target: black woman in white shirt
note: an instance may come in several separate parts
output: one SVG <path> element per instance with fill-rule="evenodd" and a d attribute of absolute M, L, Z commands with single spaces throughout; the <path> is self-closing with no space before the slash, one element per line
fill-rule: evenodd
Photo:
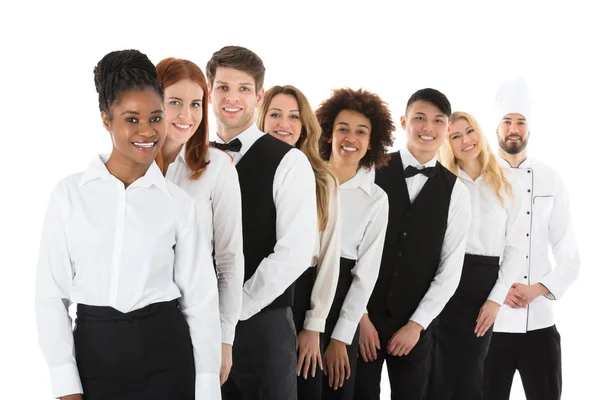
<path fill-rule="evenodd" d="M 257 125 L 259 129 L 301 150 L 309 160 L 315 175 L 319 232 L 311 265 L 316 268 L 310 268 L 295 282 L 293 311 L 295 324 L 298 335 L 297 345 L 298 349 L 298 399 L 319 400 L 321 392 L 323 366 L 322 361 L 323 343 L 320 339 L 320 333 L 324 333 L 326 319 L 333 301 L 339 274 L 341 228 L 339 214 L 339 202 L 336 178 L 319 155 L 318 145 L 321 131 L 318 121 L 305 95 L 298 88 L 289 85 L 272 87 L 266 93 L 257 118 Z"/>
<path fill-rule="evenodd" d="M 36 312 L 40 345 L 50 369 L 54 397 L 64 400 L 95 399 L 127 400 L 156 398 L 173 399 L 219 399 L 220 339 L 217 286 L 210 255 L 198 244 L 207 239 L 199 238 L 195 229 L 196 213 L 192 199 L 181 189 L 164 178 L 154 160 L 166 137 L 162 93 L 156 78 L 156 69 L 145 55 L 134 49 L 108 53 L 93 70 L 103 125 L 110 135 L 113 145 L 111 155 L 95 157 L 86 170 L 61 180 L 52 192 L 43 229 L 36 284 Z M 67 306 L 77 302 L 76 328 L 73 333 Z"/>
<path fill-rule="evenodd" d="M 242 288 L 244 273 L 244 262 L 242 244 L 241 194 L 236 170 L 231 157 L 224 152 L 208 146 L 208 86 L 203 72 L 194 62 L 176 58 L 167 58 L 157 64 L 158 83 L 164 91 L 165 117 L 167 124 L 167 137 L 158 157 L 157 162 L 167 179 L 175 183 L 187 192 L 196 202 L 198 215 L 205 218 L 196 224 L 211 241 L 205 244 L 214 255 L 219 291 L 219 301 L 222 341 L 222 360 L 220 377 L 221 385 L 227 380 L 232 364 L 232 349 L 235 333 L 235 327 L 238 321 L 242 305 Z"/>
<path fill-rule="evenodd" d="M 336 176 L 339 183 L 341 219 L 342 229 L 340 270 L 337 288 L 329 315 L 326 322 L 324 340 L 326 347 L 324 355 L 324 368 L 328 379 L 322 386 L 322 399 L 352 399 L 359 338 L 358 326 L 378 276 L 388 216 L 388 201 L 386 193 L 373 182 L 374 167 L 384 166 L 388 159 L 385 149 L 393 143 L 392 133 L 394 126 L 389 109 L 379 96 L 366 90 L 338 89 L 333 92 L 331 97 L 320 104 L 316 112 L 322 131 L 320 142 L 320 153 Z"/>
<path fill-rule="evenodd" d="M 439 316 L 433 328 L 434 345 L 428 398 L 432 400 L 459 400 L 482 399 L 484 362 L 492 335 L 492 327 L 509 290 L 523 266 L 525 255 L 525 243 L 522 236 L 528 226 L 519 191 L 514 191 L 509 179 L 510 171 L 499 164 L 481 128 L 473 116 L 463 112 L 455 112 L 449 117 L 452 127 L 447 139 L 438 152 L 438 160 L 465 184 L 469 192 L 471 207 L 471 218 L 462 273 L 458 288 Z"/>

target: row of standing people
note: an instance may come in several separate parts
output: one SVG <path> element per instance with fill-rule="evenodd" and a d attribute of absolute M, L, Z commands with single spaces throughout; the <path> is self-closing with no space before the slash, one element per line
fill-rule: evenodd
<path fill-rule="evenodd" d="M 167 58 L 154 67 L 142 53 L 131 51 L 109 53 L 94 69 L 103 122 L 113 141 L 112 155 L 97 157 L 86 171 L 61 181 L 52 194 L 43 231 L 37 282 L 37 315 L 41 346 L 50 366 L 54 395 L 66 399 L 142 398 L 309 399 L 378 399 L 383 361 L 387 363 L 393 399 L 491 399 L 508 399 L 514 370 L 519 369 L 528 398 L 560 398 L 560 343 L 552 320 L 550 300 L 560 297 L 578 274 L 579 261 L 569 221 L 567 197 L 560 176 L 543 164 L 526 157 L 529 112 L 525 94 L 512 87 L 499 92 L 497 134 L 503 159 L 494 157 L 477 122 L 467 113 L 452 113 L 448 99 L 436 89 L 419 90 L 409 99 L 401 124 L 407 135 L 407 148 L 387 154 L 395 126 L 386 104 L 376 95 L 365 90 L 338 89 L 313 113 L 305 96 L 293 86 L 275 87 L 264 93 L 264 66 L 258 55 L 241 47 L 225 47 L 213 55 L 204 74 L 193 62 Z M 217 121 L 217 140 L 208 147 L 208 97 Z M 76 329 L 72 334 L 67 305 L 77 303 Z M 546 253 L 550 243 L 558 263 L 553 270 Z"/>

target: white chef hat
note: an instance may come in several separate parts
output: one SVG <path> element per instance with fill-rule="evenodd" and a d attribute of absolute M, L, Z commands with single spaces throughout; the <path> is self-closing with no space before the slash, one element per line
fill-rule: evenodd
<path fill-rule="evenodd" d="M 531 104 L 526 82 L 523 78 L 518 77 L 516 78 L 502 81 L 499 86 L 496 95 L 494 115 L 497 127 L 507 114 L 516 113 L 523 115 L 530 125 L 531 109 Z"/>

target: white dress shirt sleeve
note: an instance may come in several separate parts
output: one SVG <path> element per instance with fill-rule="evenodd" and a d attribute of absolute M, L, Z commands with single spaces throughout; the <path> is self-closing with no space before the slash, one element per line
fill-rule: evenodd
<path fill-rule="evenodd" d="M 428 290 L 410 319 L 426 329 L 434 318 L 441 312 L 458 287 L 463 266 L 469 227 L 471 219 L 471 208 L 468 190 L 458 178 L 452 191 L 448 213 L 448 221 L 441 252 L 439 265 L 435 276 Z"/>
<path fill-rule="evenodd" d="M 242 312 L 239 320 L 246 320 L 271 303 L 289 287 L 310 265 L 313 255 L 318 228 L 316 202 L 316 185 L 313 171 L 308 160 L 304 154 L 296 149 L 292 149 L 283 158 L 275 173 L 273 189 L 276 212 L 276 242 L 273 253 L 262 260 L 254 274 L 245 282 L 244 286 Z"/>
<path fill-rule="evenodd" d="M 64 395 L 83 393 L 81 382 L 76 364 L 72 326 L 72 321 L 68 313 L 68 308 L 71 303 L 69 293 L 73 274 L 65 228 L 65 216 L 62 208 L 69 202 L 64 187 L 59 184 L 54 190 L 51 195 L 44 222 L 36 278 L 36 319 L 40 346 L 50 370 L 53 395 L 57 398 Z"/>
<path fill-rule="evenodd" d="M 178 233 L 175 248 L 174 279 L 181 292 L 182 296 L 179 300 L 181 309 L 189 326 L 194 354 L 196 377 L 195 393 L 197 398 L 216 400 L 221 398 L 219 375 L 221 362 L 221 338 L 216 277 L 214 272 L 210 250 L 210 238 L 203 234 L 203 229 L 196 230 L 195 223 L 203 224 L 211 219 L 210 205 L 206 204 L 203 208 L 207 211 L 196 216 L 195 207 L 190 207 L 189 218 L 181 224 Z"/>
<path fill-rule="evenodd" d="M 329 313 L 336 292 L 340 266 L 341 236 L 341 222 L 340 211 L 339 190 L 336 183 L 332 182 L 330 186 L 329 211 L 329 217 L 324 231 L 320 233 L 320 249 L 317 266 L 318 272 L 311 294 L 311 307 L 306 313 L 304 323 L 304 329 L 321 332 L 325 330 L 326 319 Z"/>
<path fill-rule="evenodd" d="M 514 197 L 512 200 L 506 196 L 506 201 L 510 201 L 507 210 L 507 214 L 505 240 L 505 244 L 497 281 L 487 299 L 493 301 L 502 306 L 510 288 L 513 283 L 518 280 L 518 275 L 523 271 L 526 266 L 527 243 L 523 238 L 523 233 L 527 232 L 529 221 L 525 212 L 523 191 L 517 183 L 513 183 L 513 189 Z"/>
<path fill-rule="evenodd" d="M 216 267 L 219 295 L 219 302 L 222 338 L 222 343 L 233 344 L 236 326 L 242 309 L 242 292 L 244 276 L 244 264 L 242 230 L 241 194 L 237 172 L 233 163 L 226 160 L 222 164 L 218 175 L 215 180 L 211 197 L 213 220 L 213 235 Z"/>
<path fill-rule="evenodd" d="M 580 260 L 574 232 L 572 228 L 568 195 L 567 190 L 562 177 L 558 176 L 558 180 L 554 200 L 552 211 L 549 223 L 549 242 L 552 248 L 556 264 L 555 268 L 539 281 L 551 292 L 546 297 L 552 300 L 558 299 L 562 297 L 570 285 L 578 278 L 580 271 Z"/>
<path fill-rule="evenodd" d="M 350 345 L 354 337 L 359 322 L 364 313 L 378 277 L 388 221 L 389 205 L 387 195 L 382 191 L 383 196 L 379 200 L 371 209 L 372 216 L 365 230 L 365 234 L 358 248 L 358 258 L 355 266 L 352 270 L 353 280 L 343 303 L 342 308 L 331 337 Z"/>

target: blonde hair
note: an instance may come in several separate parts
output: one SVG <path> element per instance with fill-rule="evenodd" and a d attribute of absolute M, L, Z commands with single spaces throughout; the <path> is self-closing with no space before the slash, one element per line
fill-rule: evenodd
<path fill-rule="evenodd" d="M 482 168 L 482 176 L 491 188 L 494 190 L 501 205 L 505 207 L 502 191 L 512 199 L 514 198 L 512 186 L 504 174 L 503 169 L 499 164 L 480 126 L 473 116 L 464 112 L 453 112 L 448 120 L 453 123 L 461 119 L 466 121 L 477 133 L 479 137 L 478 144 L 481 150 L 478 158 Z M 450 144 L 452 134 L 450 134 L 438 151 L 438 161 L 455 174 L 458 175 L 458 163 Z"/>
<path fill-rule="evenodd" d="M 306 97 L 300 90 L 295 87 L 290 85 L 284 86 L 275 86 L 271 88 L 265 93 L 263 102 L 259 110 L 257 118 L 257 125 L 260 130 L 264 132 L 264 125 L 266 116 L 271 102 L 274 97 L 279 94 L 284 94 L 293 96 L 298 102 L 300 117 L 302 128 L 300 135 L 295 147 L 302 151 L 307 157 L 312 167 L 315 176 L 316 184 L 316 190 L 317 208 L 320 232 L 324 230 L 328 222 L 329 216 L 329 209 L 330 187 L 331 183 L 335 183 L 334 190 L 337 190 L 337 182 L 335 177 L 327 165 L 319 155 L 318 145 L 321 134 L 321 128 L 317 119 Z"/>

